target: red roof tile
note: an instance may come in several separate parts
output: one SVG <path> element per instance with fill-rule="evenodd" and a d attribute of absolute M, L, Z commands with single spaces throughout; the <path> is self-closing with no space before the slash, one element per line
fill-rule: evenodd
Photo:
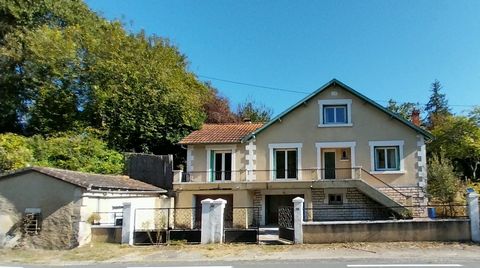
<path fill-rule="evenodd" d="M 200 130 L 195 131 L 191 133 L 180 141 L 179 144 L 201 144 L 224 143 L 239 143 L 243 137 L 251 133 L 262 126 L 264 123 L 230 123 L 226 124 L 204 124 Z"/>

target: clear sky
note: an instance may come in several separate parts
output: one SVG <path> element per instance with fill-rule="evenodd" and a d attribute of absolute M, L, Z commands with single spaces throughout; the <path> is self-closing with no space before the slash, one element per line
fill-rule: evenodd
<path fill-rule="evenodd" d="M 269 1 L 237 0 L 210 1 L 116 0 L 86 0 L 89 6 L 108 19 L 121 19 L 132 32 L 143 29 L 148 33 L 168 38 L 188 57 L 191 71 L 198 75 L 201 80 L 209 80 L 203 76 L 310 93 L 334 77 L 383 105 L 391 98 L 401 102 L 407 101 L 424 103 L 428 101 L 430 84 L 436 79 L 440 81 L 454 112 L 460 113 L 474 105 L 480 104 L 480 1 L 401 0 L 341 1 L 337 0 L 307 1 L 273 0 Z M 239 102 L 249 98 L 273 108 L 276 115 L 303 98 L 307 94 L 271 90 L 211 80 L 216 88 L 232 102 L 233 108 Z"/>

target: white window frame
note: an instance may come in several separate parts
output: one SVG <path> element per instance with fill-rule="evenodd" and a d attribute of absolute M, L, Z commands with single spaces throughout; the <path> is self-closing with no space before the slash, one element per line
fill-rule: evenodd
<path fill-rule="evenodd" d="M 402 174 L 406 173 L 404 166 L 404 141 L 402 140 L 393 140 L 389 141 L 369 141 L 370 151 L 370 163 L 371 161 L 370 173 L 375 174 Z M 398 147 L 399 166 L 399 170 L 376 170 L 375 167 L 375 147 Z"/>
<path fill-rule="evenodd" d="M 326 188 L 324 190 L 324 204 L 329 205 L 329 195 L 342 195 L 342 200 L 343 204 L 342 205 L 348 204 L 347 195 L 347 189 L 343 188 L 339 189 L 330 188 L 332 189 Z"/>
<path fill-rule="evenodd" d="M 301 164 L 302 160 L 301 155 L 302 155 L 301 150 L 304 144 L 300 143 L 279 143 L 277 144 L 268 144 L 270 162 L 269 160 L 270 169 L 269 167 L 270 173 L 270 180 L 273 181 L 279 181 L 298 180 L 302 180 Z M 282 179 L 276 179 L 275 177 L 274 166 L 275 157 L 274 155 L 275 149 L 296 149 L 297 151 L 297 178 L 295 179 L 290 179 L 286 178 Z"/>
<path fill-rule="evenodd" d="M 318 100 L 319 108 L 319 123 L 318 127 L 349 127 L 353 126 L 352 119 L 352 100 L 350 99 L 328 99 L 324 100 Z M 324 121 L 324 106 L 329 106 L 332 105 L 346 105 L 347 109 L 346 114 L 347 119 L 347 123 L 343 123 L 337 124 L 333 123 L 325 124 Z"/>
<path fill-rule="evenodd" d="M 236 145 L 209 145 L 211 146 L 206 146 L 206 172 L 206 182 L 216 183 L 223 182 L 231 182 L 236 181 Z M 225 181 L 224 178 L 224 174 L 222 174 L 222 180 L 220 181 L 210 181 L 210 177 L 212 172 L 210 164 L 211 162 L 211 152 L 213 151 L 231 151 L 232 155 L 231 176 L 231 180 L 229 181 Z"/>

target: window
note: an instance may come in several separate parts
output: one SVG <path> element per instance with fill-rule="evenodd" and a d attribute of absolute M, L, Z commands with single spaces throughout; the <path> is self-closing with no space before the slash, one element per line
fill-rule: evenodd
<path fill-rule="evenodd" d="M 378 171 L 399 170 L 399 147 L 397 146 L 382 147 L 378 146 L 379 147 L 375 147 L 375 170 Z"/>
<path fill-rule="evenodd" d="M 33 235 L 38 233 L 41 229 L 41 223 L 42 219 L 41 214 L 41 209 L 39 208 L 26 208 L 25 211 L 23 218 L 23 231 L 27 234 Z"/>
<path fill-rule="evenodd" d="M 324 100 L 318 100 L 320 113 L 319 122 L 319 127 L 347 127 L 352 126 L 352 121 L 351 117 L 352 111 L 351 112 L 352 103 L 352 99 L 328 99 Z"/>
<path fill-rule="evenodd" d="M 370 156 L 371 166 L 370 171 L 374 174 L 398 174 L 405 173 L 404 164 L 404 155 L 403 151 L 404 141 L 402 140 L 394 140 L 390 141 L 369 141 L 370 150 L 371 158 Z"/>
<path fill-rule="evenodd" d="M 212 181 L 230 181 L 232 178 L 232 152 L 230 151 L 211 151 L 211 164 L 212 168 L 210 169 L 214 172 L 212 172 Z"/>
<path fill-rule="evenodd" d="M 347 105 L 324 105 L 323 108 L 324 109 L 323 113 L 324 117 L 323 120 L 323 124 L 346 124 L 348 123 L 347 118 Z"/>
<path fill-rule="evenodd" d="M 275 179 L 297 179 L 297 149 L 274 149 L 275 165 Z"/>
<path fill-rule="evenodd" d="M 328 204 L 331 205 L 343 205 L 343 195 L 341 194 L 329 194 L 328 197 Z"/>

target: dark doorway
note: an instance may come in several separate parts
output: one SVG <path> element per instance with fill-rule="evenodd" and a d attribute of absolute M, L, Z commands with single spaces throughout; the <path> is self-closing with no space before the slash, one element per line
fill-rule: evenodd
<path fill-rule="evenodd" d="M 325 179 L 335 179 L 335 152 L 325 152 L 324 155 L 324 161 L 325 175 Z"/>
<path fill-rule="evenodd" d="M 228 222 L 232 221 L 233 219 L 233 195 L 229 194 L 231 195 L 196 195 L 195 202 L 195 221 L 201 223 L 202 207 L 201 201 L 205 199 L 209 198 L 214 200 L 219 198 L 223 199 L 227 201 L 227 203 L 225 207 L 225 214 L 224 212 L 225 221 Z M 231 217 L 232 219 L 228 219 L 228 217 Z"/>
<path fill-rule="evenodd" d="M 303 199 L 304 195 L 302 194 L 299 194 L 295 195 L 266 195 L 265 200 L 266 215 L 265 220 L 265 224 L 268 225 L 277 225 L 278 223 L 278 208 L 280 207 L 289 206 L 293 207 L 293 203 L 292 200 L 297 197 L 302 197 Z"/>

